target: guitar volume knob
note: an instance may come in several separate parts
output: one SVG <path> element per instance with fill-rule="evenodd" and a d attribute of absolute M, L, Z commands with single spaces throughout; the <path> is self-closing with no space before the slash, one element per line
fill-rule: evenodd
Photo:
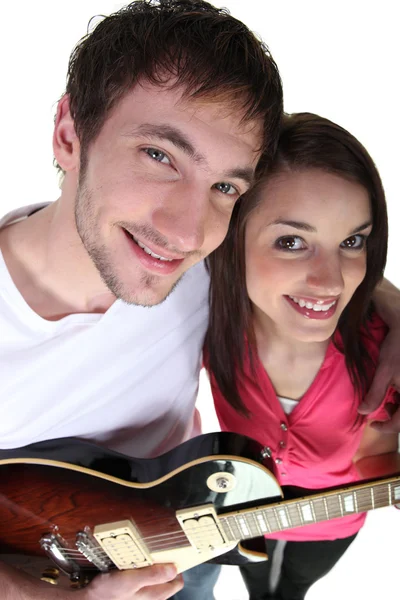
<path fill-rule="evenodd" d="M 209 489 L 215 492 L 220 493 L 225 493 L 231 491 L 236 485 L 236 477 L 230 473 L 226 472 L 218 472 L 220 473 L 215 473 L 209 476 L 207 480 L 207 485 Z"/>

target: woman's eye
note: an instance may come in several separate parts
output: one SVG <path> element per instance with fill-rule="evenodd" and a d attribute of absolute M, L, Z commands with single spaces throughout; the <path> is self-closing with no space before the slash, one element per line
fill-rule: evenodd
<path fill-rule="evenodd" d="M 158 162 L 166 164 L 170 164 L 170 160 L 167 155 L 163 152 L 155 148 L 145 148 L 144 151 L 153 159 Z"/>
<path fill-rule="evenodd" d="M 356 235 L 353 235 L 348 238 L 347 238 L 341 243 L 341 247 L 346 249 L 350 249 L 359 250 L 365 248 L 366 236 L 359 234 Z"/>
<path fill-rule="evenodd" d="M 224 182 L 221 182 L 214 185 L 215 189 L 216 189 L 222 193 L 228 195 L 237 195 L 238 193 L 237 189 L 232 185 L 228 183 Z"/>
<path fill-rule="evenodd" d="M 294 251 L 305 249 L 306 245 L 304 241 L 301 237 L 295 236 L 285 236 L 276 240 L 275 247 L 281 250 Z"/>

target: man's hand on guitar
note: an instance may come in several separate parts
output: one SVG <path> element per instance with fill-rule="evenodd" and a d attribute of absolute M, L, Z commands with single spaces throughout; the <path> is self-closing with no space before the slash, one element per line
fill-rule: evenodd
<path fill-rule="evenodd" d="M 82 596 L 79 596 L 79 600 L 167 600 L 183 588 L 183 580 L 182 576 L 176 576 L 176 568 L 172 565 L 154 565 L 156 566 L 133 570 L 117 571 L 102 575 L 97 576 L 88 587 L 83 590 Z M 77 593 L 73 596 L 77 600 Z"/>
<path fill-rule="evenodd" d="M 181 575 L 176 576 L 176 568 L 172 565 L 157 565 L 136 570 L 116 571 L 106 574 L 97 576 L 87 587 L 80 590 L 62 589 L 44 583 L 16 569 L 0 563 L 0 596 L 2 600 L 152 600 L 167 600 L 183 588 L 183 579 Z"/>

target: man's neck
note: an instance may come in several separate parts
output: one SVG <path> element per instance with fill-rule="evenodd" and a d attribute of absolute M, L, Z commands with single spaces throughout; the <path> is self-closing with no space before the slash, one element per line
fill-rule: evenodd
<path fill-rule="evenodd" d="M 39 315 L 48 320 L 58 320 L 70 314 L 81 313 L 104 313 L 115 301 L 115 297 L 104 284 L 84 247 L 76 230 L 72 203 L 62 198 L 30 216 L 5 228 L 0 233 L 0 245 L 6 265 L 15 284 L 29 306 Z"/>

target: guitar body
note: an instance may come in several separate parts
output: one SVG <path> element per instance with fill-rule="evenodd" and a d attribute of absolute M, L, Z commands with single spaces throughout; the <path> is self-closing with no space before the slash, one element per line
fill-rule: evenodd
<path fill-rule="evenodd" d="M 0 553 L 4 556 L 50 557 L 59 571 L 66 573 L 73 582 L 83 585 L 92 575 L 115 568 L 133 568 L 161 562 L 175 562 L 180 572 L 225 553 L 227 564 L 246 563 L 245 555 L 237 546 L 237 540 L 223 541 L 218 524 L 218 515 L 234 510 L 235 506 L 251 506 L 280 499 L 282 492 L 273 474 L 271 460 L 263 458 L 261 445 L 245 436 L 224 432 L 199 436 L 160 457 L 152 459 L 133 459 L 87 442 L 71 438 L 48 441 L 18 449 L 0 451 Z M 52 581 L 51 574 L 43 579 Z"/>

